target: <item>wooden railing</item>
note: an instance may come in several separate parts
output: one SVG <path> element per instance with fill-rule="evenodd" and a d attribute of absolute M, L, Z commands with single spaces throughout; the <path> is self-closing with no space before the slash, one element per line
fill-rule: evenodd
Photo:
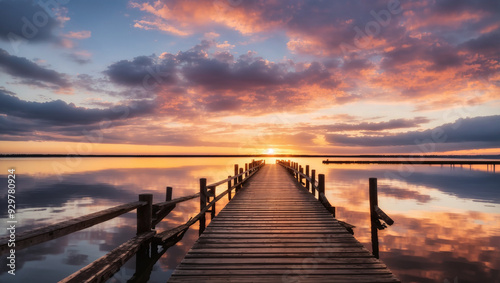
<path fill-rule="evenodd" d="M 138 262 L 147 262 L 149 270 L 166 250 L 170 246 L 180 240 L 189 227 L 200 220 L 200 235 L 205 228 L 205 213 L 210 211 L 213 219 L 215 215 L 215 203 L 228 193 L 230 201 L 233 188 L 238 192 L 246 181 L 256 173 L 258 169 L 265 165 L 265 161 L 261 160 L 245 164 L 245 172 L 242 167 L 238 172 L 238 165 L 235 165 L 235 176 L 230 176 L 226 179 L 206 186 L 206 179 L 200 179 L 200 192 L 192 195 L 172 199 L 172 188 L 167 186 L 165 201 L 153 204 L 153 194 L 140 194 L 138 201 L 117 206 L 97 212 L 26 232 L 16 235 L 15 249 L 18 250 L 58 238 L 109 220 L 136 209 L 137 219 L 137 235 L 100 258 L 59 282 L 103 282 L 110 278 L 135 254 L 138 258 Z M 158 233 L 154 230 L 156 225 L 175 208 L 176 204 L 193 199 L 200 196 L 200 212 L 184 224 L 172 229 Z M 9 236 L 0 237 L 0 255 L 10 251 L 9 242 Z M 130 282 L 139 282 L 148 275 L 138 269 Z M 225 183 L 229 184 L 227 190 L 215 197 L 215 187 Z M 158 246 L 164 247 L 162 251 L 158 253 Z M 151 253 L 149 243 L 153 245 Z M 211 196 L 213 200 L 207 202 Z"/>
<path fill-rule="evenodd" d="M 316 170 L 310 170 L 309 164 L 303 167 L 296 162 L 281 160 L 275 161 L 280 165 L 289 170 L 289 171 L 301 186 L 310 191 L 312 195 L 316 198 L 316 190 L 317 192 L 317 198 L 320 203 L 335 217 L 335 207 L 331 205 L 326 196 L 325 195 L 325 178 L 324 174 L 318 174 L 318 177 L 316 181 Z M 305 180 L 305 183 L 302 181 Z"/>
<path fill-rule="evenodd" d="M 315 179 L 316 173 L 315 169 L 310 171 L 309 165 L 303 167 L 296 162 L 288 160 L 277 160 L 276 162 L 290 171 L 299 184 L 309 191 L 309 189 L 316 198 L 315 191 L 318 191 L 318 199 L 329 212 L 331 212 L 333 217 L 335 217 L 335 208 L 330 204 L 325 195 L 325 178 L 323 174 L 318 174 L 318 180 Z M 394 221 L 378 206 L 377 178 L 369 178 L 369 185 L 370 207 L 371 232 L 372 252 L 375 257 L 379 259 L 379 252 L 378 231 L 387 228 L 387 225 L 393 225 Z M 353 234 L 353 230 L 354 226 L 345 222 L 337 220 L 342 225 L 350 232 Z M 381 219 L 385 223 L 380 222 Z M 302 182 L 304 178 L 305 183 Z"/>

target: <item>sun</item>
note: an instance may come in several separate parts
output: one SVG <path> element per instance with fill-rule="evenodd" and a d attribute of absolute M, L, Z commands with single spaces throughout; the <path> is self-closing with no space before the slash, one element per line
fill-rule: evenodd
<path fill-rule="evenodd" d="M 275 150 L 271 148 L 268 148 L 266 154 L 271 155 L 275 153 Z"/>

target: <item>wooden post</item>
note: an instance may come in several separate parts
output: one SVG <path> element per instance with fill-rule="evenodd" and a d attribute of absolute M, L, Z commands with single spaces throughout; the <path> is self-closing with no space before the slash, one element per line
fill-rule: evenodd
<path fill-rule="evenodd" d="M 216 203 L 215 201 L 211 208 L 211 219 L 214 219 L 215 217 L 216 207 Z M 211 196 L 214 198 L 211 200 L 215 199 L 216 195 L 216 189 L 215 187 L 211 187 L 210 190 L 210 196 Z"/>
<path fill-rule="evenodd" d="M 369 178 L 369 196 L 370 208 L 371 230 L 372 252 L 375 257 L 375 258 L 379 258 L 378 230 L 377 225 L 376 226 L 375 221 L 379 221 L 378 220 L 375 210 L 375 206 L 378 206 L 377 185 L 377 178 Z"/>
<path fill-rule="evenodd" d="M 297 163 L 295 163 L 295 168 L 296 172 L 297 172 L 299 168 L 299 164 Z M 296 176 L 297 182 L 299 178 L 299 174 L 297 173 L 296 173 L 295 172 Z"/>
<path fill-rule="evenodd" d="M 309 192 L 310 187 L 310 183 L 308 179 L 306 177 L 306 188 Z M 305 173 L 308 178 L 310 177 L 309 173 L 310 167 L 309 169 L 309 165 L 306 165 L 306 173 Z"/>
<path fill-rule="evenodd" d="M 249 164 L 245 163 L 245 178 L 249 177 L 248 176 L 248 171 L 247 173 L 248 169 L 248 165 Z"/>
<path fill-rule="evenodd" d="M 299 183 L 302 187 L 302 175 L 299 174 L 299 179 L 298 177 L 299 181 Z M 303 169 L 302 166 L 299 166 L 299 172 L 302 173 L 303 173 Z"/>
<path fill-rule="evenodd" d="M 164 200 L 168 201 L 172 200 L 172 189 L 173 191 L 172 187 L 167 187 L 166 190 L 166 199 Z"/>
<path fill-rule="evenodd" d="M 318 177 L 318 199 L 319 198 L 321 194 L 325 195 L 325 178 L 324 174 L 319 174 Z"/>
<path fill-rule="evenodd" d="M 238 175 L 239 170 L 238 169 L 238 164 L 235 164 L 234 167 L 234 176 Z M 236 186 L 236 185 L 238 182 L 238 178 L 235 178 L 234 181 L 234 185 Z M 236 187 L 235 188 L 235 193 L 238 193 L 238 187 Z"/>
<path fill-rule="evenodd" d="M 243 181 L 243 177 L 242 175 L 238 177 L 238 183 L 240 183 L 239 187 L 238 185 L 238 189 L 239 191 L 242 187 L 241 182 Z M 239 174 L 242 174 L 243 172 L 243 168 L 240 168 L 239 170 Z"/>
<path fill-rule="evenodd" d="M 298 163 L 295 163 L 294 171 L 295 170 L 294 172 L 298 171 Z M 296 175 L 294 175 L 296 180 L 297 178 L 298 180 L 298 174 L 297 173 L 293 173 Z"/>
<path fill-rule="evenodd" d="M 206 180 L 205 178 L 201 178 L 200 181 L 200 211 L 204 209 L 206 207 L 207 199 L 207 193 Z M 199 231 L 199 235 L 201 235 L 205 229 L 206 225 L 206 223 L 205 214 L 203 213 L 200 218 L 199 223 L 200 224 Z"/>
<path fill-rule="evenodd" d="M 315 197 L 315 193 L 316 189 L 315 191 L 316 181 L 315 183 L 316 179 L 316 171 L 313 169 L 311 172 L 311 177 L 312 181 L 311 192 L 314 197 Z"/>
<path fill-rule="evenodd" d="M 232 193 L 230 189 L 231 187 L 231 180 L 229 180 L 228 183 L 228 199 L 230 202 L 231 198 Z M 228 178 L 231 178 L 231 176 L 228 176 Z"/>
<path fill-rule="evenodd" d="M 151 231 L 152 219 L 152 209 L 153 195 L 151 194 L 140 194 L 139 197 L 139 201 L 145 201 L 148 203 L 147 204 L 138 208 L 137 209 L 137 235 L 141 234 L 142 233 Z"/>

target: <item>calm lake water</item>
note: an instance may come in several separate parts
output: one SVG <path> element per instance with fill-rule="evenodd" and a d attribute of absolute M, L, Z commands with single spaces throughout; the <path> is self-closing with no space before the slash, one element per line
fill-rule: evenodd
<path fill-rule="evenodd" d="M 356 226 L 355 237 L 371 250 L 368 193 L 368 177 L 379 177 L 379 206 L 395 220 L 395 224 L 379 233 L 380 257 L 403 282 L 500 282 L 500 173 L 487 166 L 461 166 L 395 165 L 324 165 L 321 158 L 298 158 L 294 160 L 326 175 L 327 198 L 337 209 L 337 218 Z M 17 233 L 137 200 L 139 193 L 153 193 L 155 203 L 165 200 L 165 186 L 172 186 L 174 198 L 196 193 L 199 189 L 199 178 L 207 178 L 209 184 L 221 180 L 232 174 L 234 165 L 249 162 L 250 158 L 86 158 L 76 159 L 56 158 L 38 159 L 0 159 L 0 193 L 0 227 L 7 227 L 7 169 L 16 168 Z M 6 255 L 0 259 L 0 282 L 57 282 L 102 256 L 134 236 L 136 227 L 135 211 L 109 221 L 55 240 L 17 251 L 15 276 L 7 274 Z M 198 237 L 198 227 L 194 224 L 179 243 L 169 249 L 156 264 L 151 272 L 149 282 L 165 282 Z M 197 213 L 199 206 L 198 198 L 180 205 L 156 227 L 158 232 L 181 225 Z M 134 276 L 136 266 L 134 257 L 108 282 L 125 282 Z M 225 197 L 216 208 L 220 209 L 228 202 Z M 6 229 L 1 229 L 0 235 L 8 234 Z M 274 157 L 265 161 L 274 164 Z"/>

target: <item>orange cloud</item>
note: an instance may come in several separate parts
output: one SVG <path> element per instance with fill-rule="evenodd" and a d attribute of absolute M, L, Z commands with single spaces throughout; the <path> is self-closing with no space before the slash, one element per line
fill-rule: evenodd
<path fill-rule="evenodd" d="M 211 24 L 217 24 L 229 27 L 244 34 L 250 34 L 268 29 L 276 25 L 277 23 L 264 21 L 260 21 L 262 11 L 255 9 L 250 13 L 241 6 L 232 6 L 229 1 L 179 1 L 175 0 L 165 2 L 160 0 L 150 3 L 146 3 L 130 2 L 132 7 L 148 13 L 155 18 L 153 21 L 158 29 L 177 34 L 171 27 L 175 26 L 184 33 L 191 34 L 190 30 L 203 28 Z M 161 27 L 169 27 L 167 30 Z"/>

